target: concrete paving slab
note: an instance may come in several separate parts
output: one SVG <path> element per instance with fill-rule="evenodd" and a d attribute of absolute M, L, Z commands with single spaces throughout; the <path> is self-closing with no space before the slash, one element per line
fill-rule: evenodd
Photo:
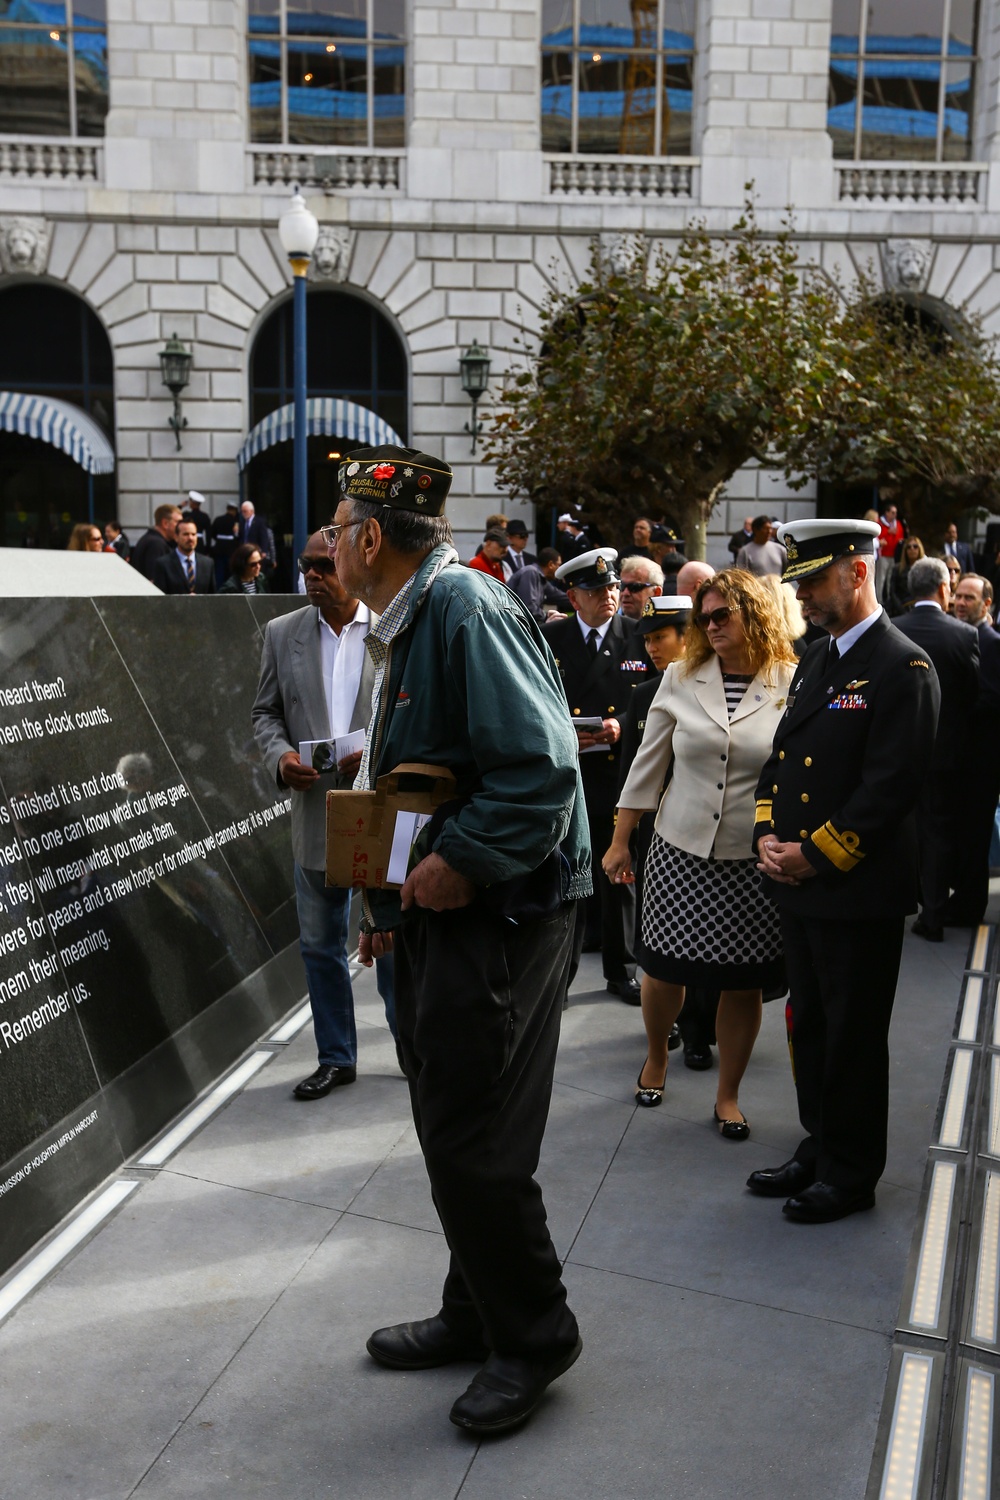
<path fill-rule="evenodd" d="M 864 1493 L 888 1354 L 888 1339 L 866 1331 L 727 1299 L 664 1288 L 640 1279 L 570 1267 L 567 1277 L 571 1302 L 584 1328 L 584 1352 L 576 1366 L 551 1388 L 531 1424 L 519 1433 L 481 1445 L 461 1492 L 461 1500 L 569 1500 L 589 1495 L 635 1500 L 652 1495 L 714 1500 L 736 1495 L 749 1500 L 859 1500 Z"/>
<path fill-rule="evenodd" d="M 299 1500 L 384 1500 L 403 1495 L 409 1500 L 441 1500 L 456 1495 L 475 1451 L 448 1422 L 449 1407 L 476 1370 L 474 1365 L 414 1373 L 384 1371 L 364 1353 L 364 1342 L 375 1327 L 437 1311 L 447 1252 L 441 1237 L 346 1216 L 296 1278 L 188 1418 L 136 1490 L 136 1500 L 205 1500 L 293 1495 Z"/>
<path fill-rule="evenodd" d="M 143 1186 L 112 1221 L 0 1329 L 0 1490 L 5 1500 L 113 1500 L 130 1495 L 146 1470 L 336 1222 L 336 1215 L 326 1210 L 163 1174 Z"/>

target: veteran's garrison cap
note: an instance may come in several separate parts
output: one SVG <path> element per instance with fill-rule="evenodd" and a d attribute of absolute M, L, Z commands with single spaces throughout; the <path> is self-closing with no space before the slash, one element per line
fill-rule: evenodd
<path fill-rule="evenodd" d="M 646 635 L 671 626 L 683 630 L 689 622 L 692 601 L 689 596 L 651 596 L 646 602 L 639 620 L 633 623 L 640 634 Z"/>
<path fill-rule="evenodd" d="M 871 557 L 874 553 L 874 540 L 879 534 L 880 529 L 877 523 L 846 518 L 805 520 L 789 522 L 779 526 L 777 536 L 786 548 L 787 560 L 782 575 L 782 582 L 798 582 L 825 569 L 838 559 L 854 555 Z"/>
<path fill-rule="evenodd" d="M 433 516 L 442 515 L 452 479 L 452 470 L 443 460 L 415 449 L 390 445 L 356 449 L 345 455 L 337 473 L 342 497 Z"/>
<path fill-rule="evenodd" d="M 617 570 L 618 552 L 615 548 L 604 547 L 586 551 L 580 555 L 561 564 L 555 575 L 567 588 L 574 587 L 595 589 L 619 584 L 620 578 Z"/>

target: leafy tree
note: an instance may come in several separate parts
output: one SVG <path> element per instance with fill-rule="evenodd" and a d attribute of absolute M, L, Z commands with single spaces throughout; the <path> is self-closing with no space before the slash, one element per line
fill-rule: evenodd
<path fill-rule="evenodd" d="M 502 489 L 562 508 L 577 504 L 609 534 L 620 534 L 637 514 L 670 515 L 688 540 L 688 556 L 704 556 L 705 526 L 724 483 L 745 463 L 784 449 L 788 434 L 811 416 L 835 370 L 836 293 L 825 279 L 801 275 L 788 227 L 778 237 L 764 238 L 750 202 L 728 236 L 714 240 L 702 224 L 685 232 L 674 254 L 636 238 L 610 266 L 594 244 L 587 277 L 573 295 L 551 294 L 544 308 L 538 354 L 525 349 L 509 375 L 488 447 Z"/>
<path fill-rule="evenodd" d="M 788 432 L 781 457 L 789 475 L 813 476 L 846 484 L 873 483 L 892 500 L 926 543 L 938 544 L 948 523 L 969 506 L 995 508 L 1000 468 L 1000 374 L 995 347 L 975 319 L 953 324 L 951 333 L 939 321 L 901 297 L 883 295 L 870 280 L 864 278 L 846 300 L 836 327 L 838 358 L 821 403 L 813 403 L 799 429 Z"/>

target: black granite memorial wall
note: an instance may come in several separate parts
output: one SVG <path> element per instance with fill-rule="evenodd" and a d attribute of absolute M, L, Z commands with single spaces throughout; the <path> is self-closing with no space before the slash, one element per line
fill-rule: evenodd
<path fill-rule="evenodd" d="M 0 1272 L 8 1268 L 86 1194 L 139 1149 L 305 992 L 298 952 L 286 801 L 266 773 L 253 743 L 249 714 L 256 687 L 263 629 L 269 617 L 302 606 L 299 598 L 194 597 L 0 600 Z"/>

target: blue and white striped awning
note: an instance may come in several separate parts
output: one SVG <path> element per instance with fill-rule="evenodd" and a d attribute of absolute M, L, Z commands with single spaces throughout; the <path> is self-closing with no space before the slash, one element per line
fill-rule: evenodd
<path fill-rule="evenodd" d="M 307 401 L 307 435 L 312 436 L 327 436 L 353 440 L 360 446 L 376 446 L 384 444 L 403 446 L 403 440 L 390 425 L 368 408 L 348 400 L 329 398 L 312 398 Z M 294 403 L 289 403 L 269 414 L 250 431 L 237 456 L 238 469 L 242 471 L 255 456 L 278 443 L 292 440 L 294 435 Z"/>
<path fill-rule="evenodd" d="M 115 467 L 115 454 L 104 433 L 89 415 L 70 403 L 52 398 L 4 391 L 0 393 L 0 431 L 16 433 L 46 442 L 66 453 L 90 474 L 111 473 Z"/>

